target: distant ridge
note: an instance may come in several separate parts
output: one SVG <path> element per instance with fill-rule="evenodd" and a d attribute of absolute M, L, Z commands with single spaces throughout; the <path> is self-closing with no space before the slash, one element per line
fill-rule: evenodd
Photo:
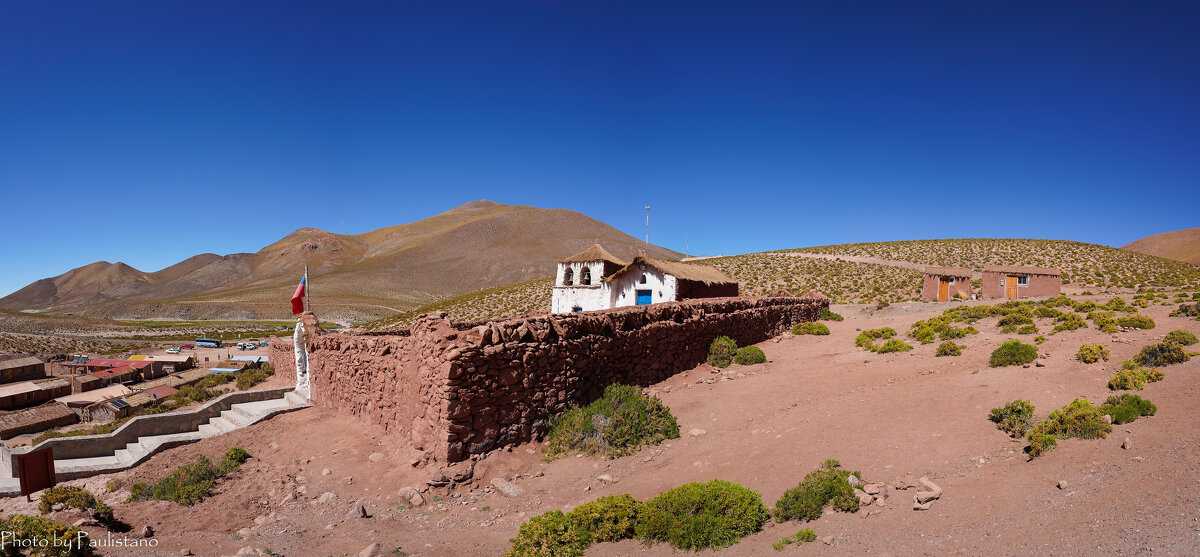
<path fill-rule="evenodd" d="M 1120 248 L 1125 250 L 1172 259 L 1200 266 L 1200 228 L 1191 228 L 1158 234 L 1139 239 Z"/>
<path fill-rule="evenodd" d="M 86 315 L 110 318 L 219 319 L 285 318 L 290 315 L 288 300 L 306 264 L 310 268 L 312 296 L 319 311 L 341 313 L 347 320 L 387 315 L 450 296 L 554 275 L 555 263 L 598 242 L 615 255 L 629 260 L 644 248 L 651 256 L 678 259 L 683 254 L 649 245 L 610 226 L 574 211 L 502 204 L 479 199 L 416 222 L 392 226 L 357 235 L 343 235 L 313 228 L 301 228 L 254 253 L 200 254 L 156 272 L 146 273 L 123 263 L 97 262 L 37 281 L 0 300 L 0 309 Z"/>

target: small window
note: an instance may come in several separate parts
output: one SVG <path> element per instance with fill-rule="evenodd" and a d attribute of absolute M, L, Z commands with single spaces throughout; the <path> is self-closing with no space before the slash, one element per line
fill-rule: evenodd
<path fill-rule="evenodd" d="M 590 268 L 585 266 L 582 270 L 580 276 L 580 285 L 591 285 L 591 277 Z"/>
<path fill-rule="evenodd" d="M 1017 277 L 1017 284 L 1020 285 L 1025 286 L 1023 285 L 1028 285 L 1028 276 L 1021 276 Z"/>
<path fill-rule="evenodd" d="M 572 308 L 572 312 L 574 313 L 578 313 L 582 312 L 582 307 L 577 305 Z"/>
<path fill-rule="evenodd" d="M 573 285 L 573 269 L 567 268 L 564 273 L 563 285 L 568 286 Z"/>
<path fill-rule="evenodd" d="M 647 274 L 643 273 L 640 278 L 639 283 L 642 284 L 646 284 L 648 279 L 647 278 Z"/>
<path fill-rule="evenodd" d="M 952 284 L 951 285 L 955 284 L 956 280 L 954 277 L 950 278 L 948 284 Z"/>

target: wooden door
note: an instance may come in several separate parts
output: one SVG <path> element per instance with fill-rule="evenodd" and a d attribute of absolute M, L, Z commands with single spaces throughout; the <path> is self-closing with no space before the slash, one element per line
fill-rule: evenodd
<path fill-rule="evenodd" d="M 948 288 L 949 284 L 949 279 L 945 278 L 940 278 L 939 282 L 938 301 L 941 302 L 945 302 L 949 300 Z"/>
<path fill-rule="evenodd" d="M 1018 277 L 1010 275 L 1006 277 L 1005 299 L 1017 299 L 1018 295 Z"/>

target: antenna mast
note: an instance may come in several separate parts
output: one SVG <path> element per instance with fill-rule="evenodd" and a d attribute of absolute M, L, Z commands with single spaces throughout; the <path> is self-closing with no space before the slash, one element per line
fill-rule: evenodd
<path fill-rule="evenodd" d="M 649 224 L 650 206 L 648 205 L 644 207 L 646 212 L 645 227 L 645 242 L 649 248 L 648 234 Z"/>

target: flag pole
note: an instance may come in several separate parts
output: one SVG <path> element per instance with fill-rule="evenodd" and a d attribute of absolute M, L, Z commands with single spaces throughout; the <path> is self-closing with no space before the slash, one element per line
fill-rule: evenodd
<path fill-rule="evenodd" d="M 305 270 L 305 305 L 307 311 L 311 311 L 310 298 L 310 294 L 311 286 L 308 282 L 308 266 L 306 263 Z"/>

